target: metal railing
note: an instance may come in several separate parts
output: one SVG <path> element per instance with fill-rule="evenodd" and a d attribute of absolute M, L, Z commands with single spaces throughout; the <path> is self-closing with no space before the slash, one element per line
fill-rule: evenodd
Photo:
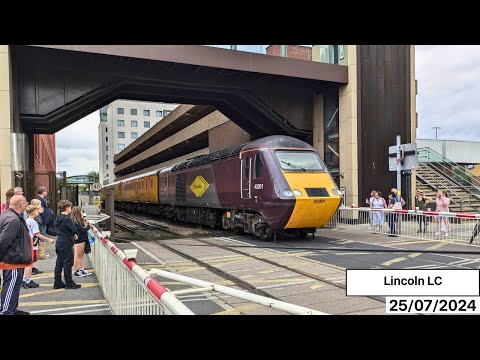
<path fill-rule="evenodd" d="M 94 266 L 98 280 L 114 315 L 194 315 L 189 309 L 168 290 L 161 285 L 153 278 L 133 260 L 128 259 L 125 253 L 108 240 L 98 229 L 92 227 L 96 240 L 89 256 L 90 260 Z"/>
<path fill-rule="evenodd" d="M 424 163 L 428 163 L 437 168 L 440 172 L 444 173 L 449 177 L 456 183 L 462 187 L 467 187 L 472 190 L 476 194 L 480 194 L 480 180 L 467 169 L 465 167 L 458 164 L 443 156 L 443 155 L 428 147 L 425 147 L 417 149 L 419 162 Z M 448 176 L 449 172 L 453 176 Z"/>
<path fill-rule="evenodd" d="M 474 244 L 480 245 L 480 237 L 475 235 L 476 225 L 480 223 L 480 214 L 436 212 L 430 211 L 357 208 L 340 207 L 337 211 L 326 227 L 340 229 L 357 232 L 365 232 L 429 240 L 442 240 L 454 243 Z"/>

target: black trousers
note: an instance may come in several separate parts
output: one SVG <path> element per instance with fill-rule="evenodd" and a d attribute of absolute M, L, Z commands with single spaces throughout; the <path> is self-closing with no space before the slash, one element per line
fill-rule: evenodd
<path fill-rule="evenodd" d="M 420 232 L 422 229 L 422 222 L 424 225 L 424 230 L 426 230 L 426 225 L 427 217 L 425 216 L 419 216 L 418 218 L 419 228 Z"/>
<path fill-rule="evenodd" d="M 54 279 L 55 283 L 61 283 L 61 274 L 63 269 L 65 281 L 68 283 L 72 283 L 72 269 L 74 257 L 73 245 L 66 243 L 57 243 L 56 248 L 56 253 L 57 257 L 54 272 Z"/>

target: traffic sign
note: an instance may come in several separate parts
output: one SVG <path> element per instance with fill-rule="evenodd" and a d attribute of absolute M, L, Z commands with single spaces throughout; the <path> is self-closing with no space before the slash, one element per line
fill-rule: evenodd
<path fill-rule="evenodd" d="M 400 170 L 409 170 L 417 168 L 419 165 L 418 158 L 417 147 L 416 143 L 410 143 L 406 144 L 401 144 L 400 147 L 401 151 L 400 152 Z M 389 171 L 397 171 L 397 145 L 389 146 Z"/>
<path fill-rule="evenodd" d="M 103 186 L 99 183 L 93 183 L 91 186 L 92 190 L 95 191 L 100 191 L 102 187 Z"/>

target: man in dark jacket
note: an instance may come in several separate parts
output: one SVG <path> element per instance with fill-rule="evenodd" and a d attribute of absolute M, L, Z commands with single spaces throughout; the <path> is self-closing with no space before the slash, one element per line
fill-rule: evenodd
<path fill-rule="evenodd" d="M 29 313 L 17 310 L 19 295 L 23 277 L 24 269 L 32 264 L 33 254 L 33 246 L 26 223 L 22 215 L 28 204 L 25 197 L 20 195 L 14 195 L 10 200 L 10 205 L 8 209 L 0 215 L 0 269 L 3 269 L 3 276 L 4 280 L 1 295 L 1 300 L 0 315 L 25 315 Z"/>
<path fill-rule="evenodd" d="M 41 215 L 42 223 L 42 227 L 41 229 L 42 235 L 46 236 L 47 227 L 52 221 L 52 211 L 48 206 L 45 200 L 48 194 L 47 188 L 43 186 L 42 186 L 37 189 L 37 195 L 36 199 L 40 200 L 41 204 L 41 205 L 44 209 L 44 211 Z"/>
<path fill-rule="evenodd" d="M 72 207 L 72 203 L 67 200 L 61 200 L 59 203 L 59 209 L 61 213 L 55 218 L 55 225 L 57 236 L 55 246 L 57 256 L 54 274 L 54 289 L 64 288 L 69 289 L 77 289 L 82 286 L 73 282 L 72 277 L 72 269 L 74 257 L 73 247 L 74 245 L 74 240 L 78 240 L 78 231 L 70 217 Z M 62 267 L 64 272 L 65 283 L 62 282 L 61 277 Z"/>

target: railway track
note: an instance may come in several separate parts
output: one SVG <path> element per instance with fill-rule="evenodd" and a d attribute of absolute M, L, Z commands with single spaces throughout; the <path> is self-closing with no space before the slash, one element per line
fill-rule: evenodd
<path fill-rule="evenodd" d="M 153 240 L 156 244 L 182 257 L 199 265 L 221 277 L 232 282 L 241 288 L 257 294 L 279 300 L 279 299 L 267 292 L 254 286 L 251 284 L 227 272 L 222 270 L 171 246 L 166 244 L 164 240 Z M 265 259 L 255 255 L 250 254 L 227 245 L 219 245 L 207 240 L 192 238 L 195 240 L 208 246 L 217 248 L 251 258 L 297 274 L 302 276 L 334 286 L 338 288 L 345 289 L 345 285 L 328 280 L 320 276 L 303 271 L 277 262 L 269 259 Z M 168 232 L 168 227 L 163 227 L 146 223 L 133 218 L 131 216 L 122 214 L 121 217 L 138 224 L 145 225 Z M 138 235 L 148 241 L 152 241 L 152 239 L 143 234 L 137 232 L 137 229 L 129 228 L 122 224 L 120 227 L 128 228 L 127 230 Z M 369 298 L 380 301 L 385 302 L 385 298 L 374 296 L 366 296 Z M 262 247 L 255 246 L 254 248 L 262 249 Z M 292 249 L 296 249 L 294 246 Z M 172 241 L 173 239 L 167 240 Z"/>

